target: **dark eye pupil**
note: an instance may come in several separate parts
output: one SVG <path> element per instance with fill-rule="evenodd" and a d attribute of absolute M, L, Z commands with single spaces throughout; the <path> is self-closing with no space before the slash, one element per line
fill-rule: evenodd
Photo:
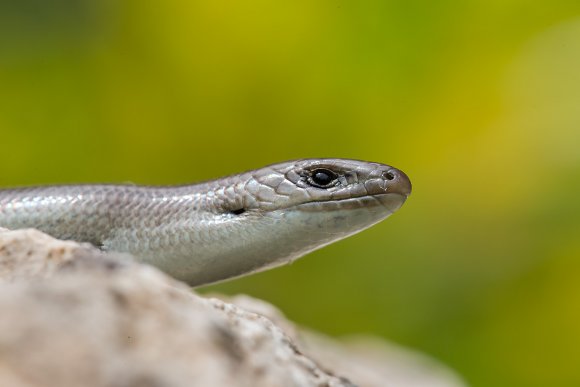
<path fill-rule="evenodd" d="M 319 185 L 324 186 L 325 186 L 331 183 L 335 178 L 335 174 L 331 171 L 327 170 L 324 170 L 320 169 L 322 170 L 317 170 L 313 172 L 312 177 L 313 182 Z"/>

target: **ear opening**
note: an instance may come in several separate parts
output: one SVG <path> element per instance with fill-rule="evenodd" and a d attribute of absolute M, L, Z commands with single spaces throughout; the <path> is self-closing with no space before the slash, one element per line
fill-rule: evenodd
<path fill-rule="evenodd" d="M 246 209 L 244 208 L 239 208 L 241 209 L 237 209 L 229 211 L 231 214 L 236 215 L 240 215 L 246 212 Z"/>

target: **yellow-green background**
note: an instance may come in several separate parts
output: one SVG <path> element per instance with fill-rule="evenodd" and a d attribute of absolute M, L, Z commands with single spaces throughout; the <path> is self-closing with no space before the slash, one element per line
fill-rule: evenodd
<path fill-rule="evenodd" d="M 404 207 L 389 220 L 357 236 L 325 248 L 289 266 L 211 288 L 225 292 L 244 292 L 275 302 L 291 319 L 331 334 L 372 333 L 431 354 L 459 371 L 472 386 L 580 386 L 580 1 L 460 0 L 420 1 L 403 0 L 209 1 L 1 0 L 0 5 L 0 186 L 69 182 L 132 182 L 152 184 L 185 183 L 219 176 L 287 159 L 320 156 L 366 159 L 392 164 L 406 171 L 414 183 L 414 193 Z"/>

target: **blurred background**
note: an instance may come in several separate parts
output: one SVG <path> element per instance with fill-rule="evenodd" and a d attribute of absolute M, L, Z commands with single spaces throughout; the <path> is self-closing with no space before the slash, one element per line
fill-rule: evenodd
<path fill-rule="evenodd" d="M 370 0 L 357 2 L 342 0 L 300 1 L 220 1 L 4 0 L 0 1 L 0 186 L 86 182 L 185 183 L 216 177 L 288 159 L 310 157 L 345 157 L 384 162 L 403 169 L 412 179 L 415 191 L 405 206 L 390 219 L 358 235 L 314 253 L 292 265 L 209 288 L 208 292 L 245 293 L 276 303 L 292 320 L 332 335 L 370 333 L 427 353 L 454 368 L 473 386 L 580 386 L 580 2 L 567 0 L 439 1 Z"/>

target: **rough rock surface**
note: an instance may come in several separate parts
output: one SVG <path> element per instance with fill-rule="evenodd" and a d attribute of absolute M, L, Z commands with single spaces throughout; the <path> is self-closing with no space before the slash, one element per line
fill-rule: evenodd
<path fill-rule="evenodd" d="M 152 267 L 136 263 L 125 255 L 105 254 L 87 245 L 59 241 L 34 230 L 9 231 L 0 229 L 0 386 L 21 387 L 62 386 L 178 387 L 183 386 L 269 386 L 353 386 L 349 380 L 321 367 L 318 362 L 303 354 L 298 345 L 306 346 L 341 374 L 349 375 L 349 368 L 360 369 L 366 360 L 329 340 L 321 344 L 320 339 L 311 339 L 302 344 L 302 335 L 269 304 L 247 298 L 236 298 L 233 303 L 198 296 L 183 284 L 170 278 Z M 360 372 L 353 372 L 361 386 L 418 386 L 397 380 L 393 373 L 376 371 L 373 379 Z M 427 381 L 437 381 L 442 383 L 419 384 L 423 386 L 462 386 L 452 374 L 443 372 L 436 366 L 437 372 L 427 372 Z M 406 372 L 423 374 L 436 363 L 430 361 L 429 367 L 419 366 Z M 368 367 L 382 368 L 380 359 Z M 345 352 L 342 360 L 335 359 L 340 350 Z"/>

